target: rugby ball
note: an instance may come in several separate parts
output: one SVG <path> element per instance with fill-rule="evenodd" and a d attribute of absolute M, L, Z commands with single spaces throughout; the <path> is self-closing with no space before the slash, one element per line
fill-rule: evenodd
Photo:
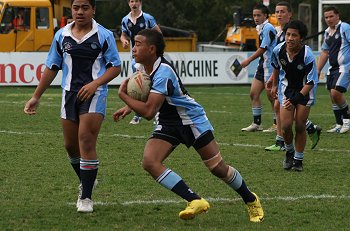
<path fill-rule="evenodd" d="M 145 102 L 147 101 L 150 90 L 151 85 L 151 81 L 150 77 L 147 73 L 139 71 L 137 71 L 130 76 L 127 86 L 127 94 L 134 99 Z"/>

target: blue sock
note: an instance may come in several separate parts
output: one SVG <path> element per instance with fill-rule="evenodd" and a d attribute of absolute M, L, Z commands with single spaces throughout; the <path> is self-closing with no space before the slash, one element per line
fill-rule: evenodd
<path fill-rule="evenodd" d="M 294 155 L 294 159 L 297 160 L 303 160 L 304 156 L 304 153 L 302 152 L 298 152 L 296 151 Z"/>
<path fill-rule="evenodd" d="M 296 152 L 295 151 L 294 144 L 293 143 L 291 144 L 285 144 L 286 150 L 290 153 Z"/>

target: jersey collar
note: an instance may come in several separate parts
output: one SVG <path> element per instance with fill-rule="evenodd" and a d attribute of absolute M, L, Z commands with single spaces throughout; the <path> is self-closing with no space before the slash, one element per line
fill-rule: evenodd
<path fill-rule="evenodd" d="M 261 33 L 264 26 L 268 23 L 268 19 L 266 20 L 261 24 L 256 26 L 256 29 L 259 35 Z"/>
<path fill-rule="evenodd" d="M 339 20 L 338 24 L 335 25 L 335 29 L 334 30 L 336 31 L 342 22 L 343 21 Z M 325 31 L 328 33 L 332 30 L 329 26 Z"/>
<path fill-rule="evenodd" d="M 136 18 L 135 23 L 133 20 L 131 16 L 131 12 L 129 12 L 128 17 L 130 21 L 134 24 L 136 24 L 136 20 L 140 17 L 142 16 L 143 12 L 141 9 L 140 13 Z"/>
<path fill-rule="evenodd" d="M 86 34 L 81 40 L 79 40 L 73 36 L 72 31 L 72 26 L 73 26 L 75 22 L 74 21 L 68 24 L 64 27 L 62 32 L 62 36 L 68 36 L 74 39 L 77 43 L 81 43 L 83 42 L 94 34 L 98 31 L 98 26 L 97 22 L 93 19 L 92 20 L 92 27 L 91 31 Z"/>

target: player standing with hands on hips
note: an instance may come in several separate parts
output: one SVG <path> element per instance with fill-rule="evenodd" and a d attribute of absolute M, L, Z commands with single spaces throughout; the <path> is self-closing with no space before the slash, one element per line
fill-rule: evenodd
<path fill-rule="evenodd" d="M 350 83 L 350 25 L 340 20 L 339 11 L 333 5 L 324 9 L 324 15 L 325 21 L 328 26 L 324 35 L 324 41 L 322 46 L 322 50 L 317 67 L 318 74 L 320 74 L 328 58 L 329 60 L 330 67 L 327 73 L 327 80 L 326 85 L 331 99 L 333 112 L 335 116 L 336 124 L 333 128 L 327 131 L 330 133 L 347 133 L 350 129 L 350 115 L 348 103 L 344 94 L 348 90 Z"/>
<path fill-rule="evenodd" d="M 120 39 L 122 43 L 124 49 L 127 49 L 130 45 L 130 51 L 132 54 L 132 49 L 135 44 L 134 38 L 137 34 L 140 31 L 147 28 L 154 29 L 160 32 L 161 31 L 155 20 L 153 16 L 149 14 L 142 11 L 142 0 L 127 0 L 131 11 L 123 18 L 121 23 L 122 27 L 122 33 Z M 142 118 L 137 113 L 133 118 L 129 123 L 134 125 L 139 124 Z M 135 65 L 135 61 L 131 53 L 131 63 L 132 71 L 135 72 L 136 70 Z"/>
<path fill-rule="evenodd" d="M 96 9 L 94 0 L 73 0 L 71 5 L 73 22 L 60 29 L 55 35 L 46 62 L 46 67 L 43 73 L 40 81 L 32 97 L 25 105 L 24 112 L 29 115 L 35 115 L 41 96 L 49 86 L 56 76 L 58 71 L 62 69 L 63 76 L 61 85 L 62 89 L 61 120 L 63 131 L 65 147 L 72 166 L 80 180 L 79 195 L 77 203 L 77 212 L 93 212 L 92 190 L 95 182 L 99 165 L 96 150 L 96 144 L 101 125 L 106 113 L 107 87 L 107 83 L 119 75 L 121 70 L 120 66 L 121 64 L 116 45 L 112 32 L 99 25 L 93 18 Z"/>
<path fill-rule="evenodd" d="M 281 125 L 283 137 L 285 142 L 286 154 L 283 164 L 283 168 L 287 170 L 292 169 L 296 171 L 302 171 L 303 167 L 304 151 L 306 143 L 306 121 L 310 112 L 310 108 L 315 102 L 316 91 L 318 80 L 315 59 L 311 48 L 303 44 L 303 40 L 307 35 L 307 28 L 304 23 L 298 20 L 294 20 L 289 22 L 284 28 L 285 36 L 285 42 L 281 43 L 274 48 L 272 58 L 272 66 L 274 67 L 273 76 L 273 86 L 271 91 L 273 95 L 278 94 L 278 98 L 280 106 Z M 293 124 L 295 120 L 295 137 L 293 137 Z"/>
<path fill-rule="evenodd" d="M 129 114 L 132 110 L 149 120 L 153 119 L 155 115 L 159 112 L 158 123 L 149 139 L 145 145 L 142 163 L 144 168 L 156 181 L 169 190 L 175 193 L 187 201 L 188 205 L 184 210 L 179 213 L 179 217 L 183 219 L 193 219 L 196 215 L 208 210 L 210 206 L 208 202 L 199 196 L 189 188 L 181 177 L 162 163 L 181 142 L 188 147 L 193 146 L 200 156 L 205 166 L 217 177 L 221 179 L 240 195 L 247 206 L 251 222 L 262 222 L 264 215 L 258 196 L 249 190 L 239 172 L 235 169 L 225 163 L 221 155 L 213 134 L 213 128 L 207 117 L 203 107 L 190 97 L 174 68 L 163 56 L 165 44 L 162 34 L 154 30 L 146 29 L 139 32 L 135 37 L 135 45 L 132 50 L 136 62 L 141 64 L 138 70 L 143 71 L 149 74 L 152 82 L 150 93 L 147 102 L 137 101 L 126 94 L 128 80 L 123 81 L 120 86 L 118 94 L 121 99 L 126 103 L 126 106 L 118 110 L 114 114 L 114 120 L 117 121 Z"/>

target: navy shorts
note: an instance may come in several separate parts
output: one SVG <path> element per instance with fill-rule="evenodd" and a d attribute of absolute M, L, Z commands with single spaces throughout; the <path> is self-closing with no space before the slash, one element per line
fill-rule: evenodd
<path fill-rule="evenodd" d="M 330 73 L 331 74 L 327 75 L 327 79 L 326 83 L 327 89 L 328 90 L 334 89 L 342 93 L 345 93 L 349 87 L 350 83 L 350 73 L 342 73 L 338 71 L 340 70 L 336 70 L 334 71 L 330 71 Z"/>
<path fill-rule="evenodd" d="M 79 100 L 77 96 L 78 92 L 69 91 L 63 90 L 62 96 L 61 113 L 61 118 L 73 121 L 79 121 L 79 116 L 86 113 L 97 113 L 102 114 L 104 118 L 105 117 L 106 111 L 106 101 L 107 95 L 106 95 L 100 91 L 96 91 L 93 97 L 88 100 L 84 101 Z"/>
<path fill-rule="evenodd" d="M 209 121 L 205 123 L 198 125 L 188 125 L 172 126 L 162 125 L 158 124 L 152 134 L 150 139 L 159 139 L 164 140 L 170 143 L 175 147 L 179 145 L 180 143 L 185 144 L 188 148 L 192 146 L 197 150 L 205 146 L 211 142 L 214 138 L 213 129 Z"/>

